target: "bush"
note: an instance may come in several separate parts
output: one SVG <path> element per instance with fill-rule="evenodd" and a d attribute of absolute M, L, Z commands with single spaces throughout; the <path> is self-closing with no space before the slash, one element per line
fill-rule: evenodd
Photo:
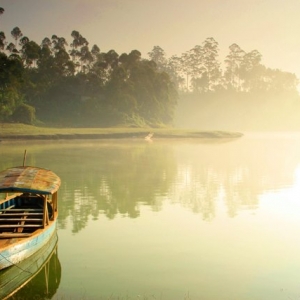
<path fill-rule="evenodd" d="M 34 123 L 35 119 L 35 108 L 29 105 L 22 103 L 16 108 L 12 116 L 11 115 L 11 119 L 13 122 L 17 122 L 26 124 L 31 125 Z"/>

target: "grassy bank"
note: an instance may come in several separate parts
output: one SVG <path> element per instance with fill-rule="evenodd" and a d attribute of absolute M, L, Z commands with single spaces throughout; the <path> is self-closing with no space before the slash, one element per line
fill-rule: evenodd
<path fill-rule="evenodd" d="M 9 139 L 81 139 L 126 138 L 143 138 L 151 132 L 154 133 L 153 138 L 237 138 L 242 136 L 242 134 L 237 132 L 213 131 L 186 130 L 182 129 L 168 128 L 159 129 L 147 128 L 57 128 L 39 127 L 22 124 L 0 123 L 0 140 Z"/>

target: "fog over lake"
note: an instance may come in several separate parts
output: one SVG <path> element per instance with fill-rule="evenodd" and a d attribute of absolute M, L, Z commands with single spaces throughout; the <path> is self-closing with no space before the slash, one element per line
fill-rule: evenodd
<path fill-rule="evenodd" d="M 50 168 L 62 178 L 62 185 L 59 192 L 58 248 L 57 256 L 61 269 L 55 293 L 50 299 L 277 299 L 297 299 L 300 292 L 298 277 L 300 266 L 299 212 L 300 172 L 300 135 L 290 134 L 246 134 L 243 138 L 232 140 L 174 140 L 154 139 L 151 143 L 141 139 L 74 141 L 55 141 L 35 142 L 29 146 L 26 142 L 1 142 L 0 153 L 0 163 L 1 169 L 22 163 L 23 151 L 27 149 L 27 164 Z M 17 293 L 21 300 L 24 295 L 21 290 Z M 40 299 L 46 299 L 46 294 L 39 294 Z"/>

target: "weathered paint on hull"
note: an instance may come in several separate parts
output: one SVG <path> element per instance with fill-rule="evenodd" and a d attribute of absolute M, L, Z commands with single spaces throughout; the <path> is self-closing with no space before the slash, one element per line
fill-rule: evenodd
<path fill-rule="evenodd" d="M 39 234 L 35 234 L 31 237 L 22 239 L 14 245 L 14 243 L 7 247 L 2 250 L 0 248 L 0 270 L 11 266 L 17 264 L 26 259 L 32 255 L 45 245 L 50 239 L 56 230 L 56 219 L 43 231 Z"/>
<path fill-rule="evenodd" d="M 34 278 L 37 273 L 42 269 L 49 260 L 53 254 L 56 248 L 57 244 L 58 238 L 56 233 L 54 233 L 50 240 L 34 255 L 23 261 L 19 264 L 10 268 L 0 271 L 0 299 L 6 299 L 10 297 L 14 294 L 21 288 Z"/>

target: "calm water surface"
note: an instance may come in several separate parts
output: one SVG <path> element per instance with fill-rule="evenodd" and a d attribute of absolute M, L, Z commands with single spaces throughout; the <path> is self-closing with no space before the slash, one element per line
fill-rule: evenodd
<path fill-rule="evenodd" d="M 239 299 L 300 299 L 300 135 L 255 135 L 251 134 L 235 141 L 165 140 L 155 140 L 151 143 L 137 140 L 116 140 L 35 142 L 29 146 L 22 142 L 0 142 L 0 169 L 22 164 L 23 152 L 27 149 L 27 164 L 50 168 L 62 178 L 62 185 L 59 193 L 58 250 L 55 264 L 60 268 L 48 268 L 51 286 L 48 290 L 43 279 L 33 281 L 30 288 L 21 289 L 13 299 L 88 299 Z"/>

